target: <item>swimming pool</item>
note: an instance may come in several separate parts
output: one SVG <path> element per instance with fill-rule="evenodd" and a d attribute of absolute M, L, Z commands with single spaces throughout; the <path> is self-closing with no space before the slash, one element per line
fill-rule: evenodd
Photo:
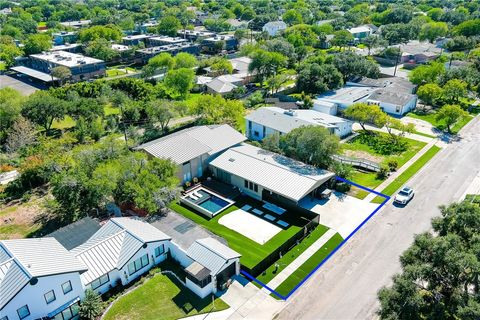
<path fill-rule="evenodd" d="M 233 204 L 234 202 L 213 192 L 213 191 L 200 187 L 193 190 L 189 191 L 186 195 L 182 197 L 180 202 L 197 211 L 211 218 Z"/>

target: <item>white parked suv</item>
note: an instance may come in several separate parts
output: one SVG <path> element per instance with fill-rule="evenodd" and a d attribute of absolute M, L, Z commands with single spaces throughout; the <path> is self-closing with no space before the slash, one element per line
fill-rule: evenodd
<path fill-rule="evenodd" d="M 395 197 L 394 200 L 395 203 L 406 205 L 414 196 L 414 190 L 411 188 L 404 186 Z"/>

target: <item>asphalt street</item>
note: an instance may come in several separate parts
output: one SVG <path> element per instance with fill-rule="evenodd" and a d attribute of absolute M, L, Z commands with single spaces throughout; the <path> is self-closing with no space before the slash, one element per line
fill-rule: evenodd
<path fill-rule="evenodd" d="M 462 130 L 459 140 L 451 143 L 434 157 L 422 170 L 409 181 L 408 185 L 414 188 L 416 192 L 415 198 L 405 207 L 396 207 L 390 202 L 357 233 L 288 300 L 286 306 L 276 319 L 375 319 L 378 307 L 377 292 L 381 287 L 391 284 L 391 277 L 400 271 L 399 256 L 412 243 L 414 235 L 429 230 L 431 218 L 440 214 L 438 206 L 458 201 L 480 171 L 480 119 L 478 116 Z"/>

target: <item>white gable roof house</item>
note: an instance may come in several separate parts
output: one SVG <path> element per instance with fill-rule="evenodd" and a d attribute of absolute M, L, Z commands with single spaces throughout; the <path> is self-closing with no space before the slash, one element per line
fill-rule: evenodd
<path fill-rule="evenodd" d="M 271 36 L 275 36 L 280 32 L 286 29 L 287 29 L 287 24 L 284 22 L 280 20 L 278 21 L 272 21 L 265 24 L 262 29 L 263 31 L 268 33 L 270 37 Z"/>
<path fill-rule="evenodd" d="M 176 163 L 179 167 L 178 177 L 184 182 L 191 181 L 193 177 L 201 177 L 205 171 L 209 161 L 219 153 L 246 140 L 246 137 L 230 126 L 226 124 L 222 125 L 198 126 L 182 130 L 144 144 L 137 147 L 136 150 L 143 150 L 152 156 L 165 159 L 169 159 Z"/>
<path fill-rule="evenodd" d="M 246 132 L 249 139 L 256 140 L 261 140 L 267 136 L 275 133 L 282 134 L 286 134 L 295 129 L 304 126 L 314 125 L 323 127 L 327 129 L 333 134 L 342 137 L 349 135 L 352 131 L 352 122 L 342 118 L 314 110 L 304 110 L 300 109 L 294 110 L 286 110 L 276 107 L 262 107 L 249 114 L 245 117 L 246 121 Z"/>
<path fill-rule="evenodd" d="M 223 182 L 231 184 L 237 187 L 242 192 L 258 200 L 262 200 L 265 193 L 274 198 L 279 202 L 286 202 L 295 204 L 305 197 L 310 194 L 314 194 L 328 181 L 335 176 L 332 172 L 314 167 L 278 154 L 247 144 L 243 144 L 231 148 L 224 152 L 209 164 L 215 177 Z"/>
<path fill-rule="evenodd" d="M 73 254 L 68 251 L 54 238 L 48 237 L 47 238 L 4 240 L 0 241 L 0 320 L 4 317 L 11 319 L 37 319 L 45 317 L 54 317 L 60 314 L 73 314 L 78 313 L 78 301 L 84 297 L 84 291 L 79 275 L 87 271 L 87 267 L 81 262 L 77 260 Z"/>
<path fill-rule="evenodd" d="M 130 282 L 158 263 L 165 260 L 171 238 L 153 226 L 139 219 L 122 217 L 123 218 L 112 218 L 85 243 L 71 250 L 78 260 L 88 267 L 88 271 L 80 276 L 85 287 L 103 293 L 120 283 L 124 285 Z"/>

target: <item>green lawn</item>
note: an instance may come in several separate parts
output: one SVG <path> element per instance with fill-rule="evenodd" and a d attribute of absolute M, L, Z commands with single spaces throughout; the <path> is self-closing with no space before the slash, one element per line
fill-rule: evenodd
<path fill-rule="evenodd" d="M 387 187 L 380 192 L 382 193 L 391 196 L 400 188 L 427 163 L 442 149 L 437 146 L 433 146 L 416 161 L 391 183 Z M 384 201 L 384 197 L 376 197 L 372 202 L 376 203 L 380 203 Z"/>
<path fill-rule="evenodd" d="M 428 122 L 440 130 L 446 130 L 446 126 L 444 121 L 438 121 L 435 119 L 436 115 L 435 113 L 423 114 L 418 114 L 413 112 L 409 112 L 407 116 L 418 119 L 423 120 Z M 468 115 L 465 117 L 463 117 L 452 126 L 451 130 L 453 134 L 457 134 L 467 123 L 473 119 L 473 115 Z"/>
<path fill-rule="evenodd" d="M 305 238 L 301 242 L 286 253 L 270 267 L 257 277 L 258 280 L 266 284 L 271 280 L 301 254 L 311 245 L 323 235 L 327 230 L 328 232 L 328 227 L 320 225 L 314 230 Z M 274 264 L 278 264 L 279 266 L 277 269 Z"/>
<path fill-rule="evenodd" d="M 285 296 L 298 284 L 313 270 L 344 240 L 340 235 L 341 234 L 336 233 L 331 239 L 326 242 L 324 246 L 320 249 L 285 280 L 275 291 Z M 274 297 L 278 298 L 276 295 L 272 294 Z"/>
<path fill-rule="evenodd" d="M 192 211 L 188 208 L 180 204 L 176 203 L 170 204 L 170 208 L 195 222 L 227 240 L 229 247 L 242 254 L 240 262 L 246 267 L 251 269 L 255 266 L 277 248 L 297 233 L 308 221 L 299 216 L 298 212 L 287 212 L 282 215 L 282 219 L 290 224 L 289 228 L 281 231 L 268 241 L 262 245 L 218 223 L 220 218 L 236 210 L 245 204 L 249 204 L 253 207 L 261 208 L 262 201 L 260 202 L 248 197 L 238 197 L 235 204 L 213 218 L 208 220 L 199 214 Z"/>
<path fill-rule="evenodd" d="M 391 159 L 397 161 L 399 169 L 402 166 L 416 154 L 426 145 L 426 143 L 410 139 L 403 138 L 407 143 L 407 150 L 403 152 L 386 156 L 381 154 L 368 145 L 361 142 L 359 138 L 355 138 L 342 145 L 343 153 L 345 150 L 360 151 L 370 154 L 381 160 L 381 163 L 386 163 Z M 364 172 L 355 170 L 349 180 L 366 187 L 374 189 L 380 185 L 385 179 L 378 179 L 376 173 L 372 172 Z M 370 192 L 356 187 L 352 187 L 349 194 L 363 200 Z M 387 135 L 383 133 L 375 133 L 378 134 Z"/>
<path fill-rule="evenodd" d="M 173 276 L 158 274 L 115 302 L 106 314 L 104 320 L 127 320 L 131 319 L 142 320 L 153 320 L 157 319 L 172 320 L 209 312 L 213 309 L 212 297 L 208 297 L 204 299 L 200 299 L 192 292 L 179 283 Z M 227 309 L 228 305 L 220 299 L 215 299 L 215 311 Z"/>
<path fill-rule="evenodd" d="M 138 70 L 134 68 L 130 67 L 117 66 L 115 67 L 111 67 L 106 70 L 107 77 L 113 77 L 127 74 L 126 70 L 128 71 L 128 75 L 129 74 L 138 72 Z"/>
<path fill-rule="evenodd" d="M 76 124 L 75 120 L 70 117 L 71 116 L 66 116 L 63 120 L 57 121 L 59 120 L 54 120 L 53 125 L 52 123 L 52 128 L 61 130 L 71 128 L 75 126 Z"/>

